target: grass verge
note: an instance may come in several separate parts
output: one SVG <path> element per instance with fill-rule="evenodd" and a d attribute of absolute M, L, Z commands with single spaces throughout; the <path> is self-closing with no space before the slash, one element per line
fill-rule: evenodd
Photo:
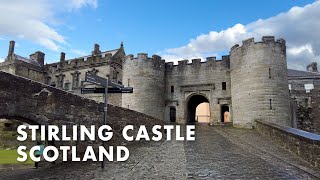
<path fill-rule="evenodd" d="M 9 164 L 33 164 L 34 162 L 30 159 L 29 154 L 29 152 L 25 152 L 28 154 L 28 157 L 26 161 L 25 162 L 21 162 L 17 161 L 17 159 L 19 156 L 17 152 L 17 150 L 10 150 L 0 149 L 0 164 L 4 164 L 8 165 Z"/>

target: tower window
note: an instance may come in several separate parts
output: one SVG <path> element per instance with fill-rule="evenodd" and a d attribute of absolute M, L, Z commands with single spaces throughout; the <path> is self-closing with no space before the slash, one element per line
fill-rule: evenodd
<path fill-rule="evenodd" d="M 174 86 L 171 86 L 171 93 L 174 93 Z"/>
<path fill-rule="evenodd" d="M 222 82 L 222 90 L 226 90 L 226 82 Z"/>
<path fill-rule="evenodd" d="M 270 110 L 272 110 L 272 99 L 270 99 Z"/>
<path fill-rule="evenodd" d="M 271 79 L 271 68 L 269 68 L 269 79 Z"/>
<path fill-rule="evenodd" d="M 127 85 L 129 88 L 130 84 L 130 79 L 128 79 L 128 85 Z"/>

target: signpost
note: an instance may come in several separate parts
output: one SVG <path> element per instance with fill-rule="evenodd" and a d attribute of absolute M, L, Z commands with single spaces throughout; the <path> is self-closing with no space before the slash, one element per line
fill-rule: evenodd
<path fill-rule="evenodd" d="M 85 80 L 87 82 L 88 82 L 104 87 L 102 88 L 81 88 L 81 94 L 98 93 L 103 93 L 104 95 L 104 120 L 103 124 L 106 125 L 107 121 L 107 113 L 108 97 L 108 93 L 133 93 L 133 88 L 131 87 L 124 87 L 123 85 L 116 83 L 113 82 L 108 79 L 108 77 L 106 78 L 101 77 L 91 73 L 86 73 Z M 101 166 L 101 168 L 104 169 L 105 162 L 104 161 L 104 157 Z M 102 143 L 103 147 L 105 144 L 104 140 Z"/>
<path fill-rule="evenodd" d="M 133 88 L 129 87 L 121 88 L 110 88 L 109 86 L 108 91 L 108 93 L 133 93 Z M 81 94 L 85 94 L 98 93 L 105 93 L 105 88 L 81 88 Z"/>
<path fill-rule="evenodd" d="M 91 73 L 86 73 L 85 80 L 87 82 L 88 82 L 98 85 L 105 87 L 112 86 L 110 87 L 119 88 L 123 88 L 124 86 L 120 84 L 116 83 L 113 82 L 109 80 L 104 78 Z"/>

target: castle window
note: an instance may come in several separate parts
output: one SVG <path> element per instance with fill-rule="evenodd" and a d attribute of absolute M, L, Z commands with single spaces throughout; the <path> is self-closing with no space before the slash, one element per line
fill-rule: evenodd
<path fill-rule="evenodd" d="M 270 110 L 272 110 L 272 99 L 268 100 L 270 101 Z"/>
<path fill-rule="evenodd" d="M 66 75 L 60 74 L 56 76 L 57 80 L 57 87 L 59 88 L 63 88 L 64 80 L 64 76 Z"/>
<path fill-rule="evenodd" d="M 51 77 L 47 76 L 45 76 L 45 84 L 50 84 L 51 80 Z"/>
<path fill-rule="evenodd" d="M 79 78 L 80 72 L 76 71 L 77 72 L 71 73 L 73 81 L 72 79 L 72 89 L 74 89 L 78 87 L 79 85 L 79 81 L 80 79 Z"/>
<path fill-rule="evenodd" d="M 117 77 L 118 73 L 115 67 L 114 66 L 113 73 L 113 81 L 116 82 L 117 82 Z"/>
<path fill-rule="evenodd" d="M 70 83 L 68 82 L 67 81 L 64 85 L 64 90 L 66 90 L 66 91 L 70 90 Z"/>
<path fill-rule="evenodd" d="M 171 86 L 171 93 L 174 93 L 174 86 Z"/>
<path fill-rule="evenodd" d="M 271 79 L 271 68 L 269 68 L 269 79 Z"/>
<path fill-rule="evenodd" d="M 126 86 L 130 87 L 130 79 L 128 79 L 128 85 Z"/>
<path fill-rule="evenodd" d="M 222 82 L 222 90 L 226 90 L 226 82 Z"/>

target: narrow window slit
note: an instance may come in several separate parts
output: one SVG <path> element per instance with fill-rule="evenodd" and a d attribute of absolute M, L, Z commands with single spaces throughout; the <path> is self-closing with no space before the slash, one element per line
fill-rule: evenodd
<path fill-rule="evenodd" d="M 271 79 L 271 68 L 269 68 L 269 79 Z"/>

